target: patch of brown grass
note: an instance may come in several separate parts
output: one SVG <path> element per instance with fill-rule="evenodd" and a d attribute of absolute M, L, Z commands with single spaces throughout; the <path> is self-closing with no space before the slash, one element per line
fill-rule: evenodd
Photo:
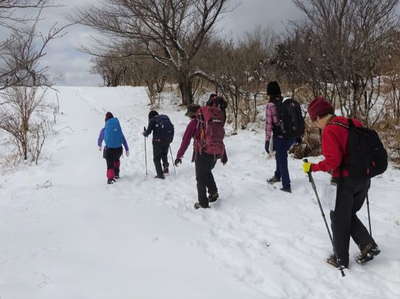
<path fill-rule="evenodd" d="M 305 133 L 302 140 L 302 143 L 297 145 L 292 148 L 291 153 L 293 153 L 295 158 L 297 159 L 301 159 L 305 157 L 313 156 L 317 156 L 321 154 L 321 150 L 320 135 L 319 129 L 313 128 L 310 123 L 306 119 L 306 126 Z"/>

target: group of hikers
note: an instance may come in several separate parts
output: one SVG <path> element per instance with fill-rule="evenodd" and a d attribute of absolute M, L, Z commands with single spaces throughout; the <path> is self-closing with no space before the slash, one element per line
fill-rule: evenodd
<path fill-rule="evenodd" d="M 332 177 L 330 184 L 336 188 L 336 196 L 330 213 L 332 236 L 323 214 L 326 226 L 332 241 L 333 253 L 326 261 L 340 270 L 349 267 L 349 244 L 351 236 L 359 248 L 360 252 L 355 261 L 362 264 L 371 260 L 381 251 L 369 232 L 357 216 L 368 194 L 371 177 L 384 172 L 387 166 L 387 155 L 375 131 L 363 127 L 359 120 L 335 115 L 335 110 L 329 101 L 322 97 L 317 97 L 309 103 L 307 110 L 313 126 L 321 130 L 321 148 L 324 159 L 318 163 L 311 163 L 304 159 L 302 170 L 312 179 L 312 172 L 322 171 L 330 173 Z M 177 166 L 182 163 L 182 159 L 193 138 L 193 149 L 192 160 L 195 164 L 198 200 L 193 207 L 206 209 L 219 198 L 218 190 L 212 171 L 219 159 L 224 166 L 228 161 L 224 141 L 227 103 L 224 98 L 212 93 L 204 106 L 193 104 L 188 106 L 186 115 L 190 120 L 183 135 L 179 150 L 173 163 Z M 268 82 L 266 91 L 269 99 L 266 105 L 265 136 L 265 149 L 267 153 L 275 151 L 276 168 L 272 177 L 266 180 L 268 184 L 282 183 L 281 191 L 292 193 L 288 164 L 288 152 L 293 145 L 302 142 L 305 126 L 304 118 L 300 104 L 291 98 L 284 98 L 279 85 L 276 81 Z M 159 114 L 155 111 L 150 111 L 148 126 L 144 128 L 143 134 L 146 138 L 152 133 L 153 157 L 157 179 L 164 179 L 169 170 L 168 153 L 174 137 L 174 127 L 168 116 Z M 103 156 L 107 163 L 107 183 L 111 184 L 119 179 L 120 158 L 124 147 L 127 155 L 129 155 L 129 148 L 118 120 L 111 112 L 107 112 L 104 127 L 99 134 L 98 143 L 100 151 L 104 140 Z"/>

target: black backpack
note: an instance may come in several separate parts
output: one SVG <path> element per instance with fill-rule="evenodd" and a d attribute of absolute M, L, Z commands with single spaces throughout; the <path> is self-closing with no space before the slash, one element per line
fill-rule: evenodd
<path fill-rule="evenodd" d="M 341 167 L 348 169 L 350 177 L 360 178 L 365 177 L 371 178 L 382 173 L 387 169 L 388 163 L 388 155 L 376 131 L 365 127 L 358 127 L 354 125 L 352 119 L 348 119 L 349 126 L 334 122 L 333 124 L 339 125 L 348 129 L 349 130 L 348 145 L 348 156 Z"/>
<path fill-rule="evenodd" d="M 155 123 L 154 132 L 153 134 L 154 138 L 159 139 L 162 141 L 172 142 L 173 141 L 174 133 L 174 127 L 168 116 L 164 115 L 159 115 L 155 117 Z"/>
<path fill-rule="evenodd" d="M 279 124 L 274 126 L 273 130 L 275 135 L 280 136 L 287 138 L 293 138 L 300 137 L 304 135 L 305 128 L 305 124 L 303 115 L 300 104 L 292 98 L 286 98 L 281 101 L 273 101 L 276 106 L 279 120 Z"/>

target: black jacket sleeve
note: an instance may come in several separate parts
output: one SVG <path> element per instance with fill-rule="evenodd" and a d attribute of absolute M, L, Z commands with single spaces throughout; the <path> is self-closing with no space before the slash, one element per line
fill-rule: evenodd
<path fill-rule="evenodd" d="M 154 129 L 155 123 L 156 122 L 152 119 L 153 120 L 150 120 L 149 124 L 146 130 L 145 130 L 143 135 L 147 137 L 148 136 L 151 134 Z"/>

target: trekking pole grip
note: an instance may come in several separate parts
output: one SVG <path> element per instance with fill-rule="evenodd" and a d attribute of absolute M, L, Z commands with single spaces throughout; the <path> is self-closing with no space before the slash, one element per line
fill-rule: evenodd
<path fill-rule="evenodd" d="M 308 174 L 309 182 L 311 183 L 313 180 L 311 171 L 310 171 L 306 174 Z M 303 159 L 303 162 L 308 163 L 308 159 Z"/>

